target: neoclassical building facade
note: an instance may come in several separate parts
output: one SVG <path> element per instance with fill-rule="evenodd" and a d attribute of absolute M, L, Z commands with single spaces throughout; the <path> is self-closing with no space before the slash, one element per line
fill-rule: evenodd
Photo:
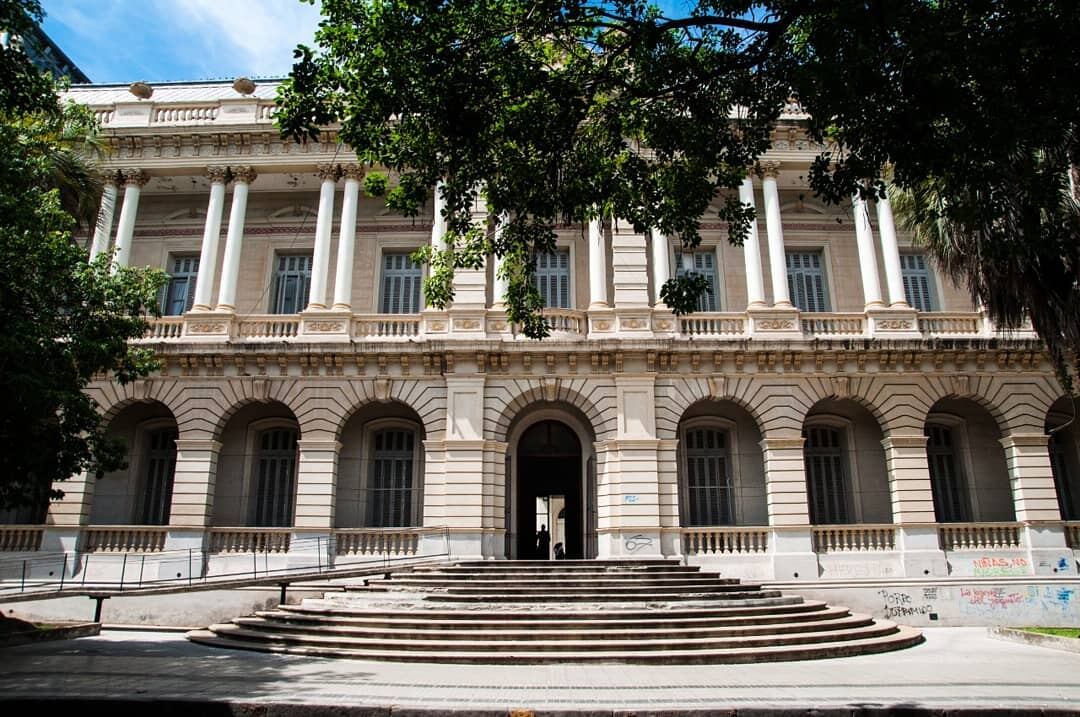
<path fill-rule="evenodd" d="M 408 258 L 413 249 L 442 239 L 437 195 L 425 219 L 398 218 L 359 191 L 364 169 L 329 129 L 318 142 L 283 142 L 272 125 L 274 82 L 253 87 L 237 82 L 160 85 L 145 99 L 117 86 L 75 87 L 68 96 L 93 108 L 112 147 L 99 229 L 86 240 L 90 255 L 112 250 L 117 264 L 162 267 L 170 277 L 144 345 L 156 350 L 162 365 L 154 376 L 123 386 L 103 376 L 89 388 L 112 432 L 129 445 L 129 467 L 100 479 L 72 478 L 41 524 L 0 527 L 8 552 L 199 552 L 210 573 L 257 554 L 286 566 L 317 558 L 335 564 L 382 554 L 438 553 L 494 559 L 534 557 L 541 524 L 567 557 L 677 557 L 749 578 L 775 580 L 1076 574 L 1080 546 L 1080 425 L 1033 332 L 999 333 L 962 290 L 948 283 L 896 227 L 887 202 L 831 207 L 816 202 L 803 179 L 818 147 L 807 139 L 797 107 L 778 122 L 772 148 L 739 192 L 759 217 L 743 248 L 728 244 L 724 225 L 704 219 L 702 246 L 691 252 L 656 232 L 641 234 L 619 220 L 560 228 L 557 253 L 539 258 L 537 274 L 553 335 L 542 341 L 526 340 L 507 322 L 495 266 L 456 273 L 454 303 L 444 311 L 422 305 L 423 268 Z M 703 272 L 711 286 L 697 313 L 679 319 L 663 305 L 657 290 L 674 272 Z"/>

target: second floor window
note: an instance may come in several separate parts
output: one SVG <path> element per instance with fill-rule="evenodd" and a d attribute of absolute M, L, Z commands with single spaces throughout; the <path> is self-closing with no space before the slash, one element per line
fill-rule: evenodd
<path fill-rule="evenodd" d="M 270 314 L 296 314 L 304 310 L 308 304 L 311 278 L 312 254 L 277 255 Z"/>
<path fill-rule="evenodd" d="M 920 254 L 900 254 L 902 278 L 906 300 L 917 312 L 928 312 L 937 310 L 930 271 L 924 255 Z"/>
<path fill-rule="evenodd" d="M 543 253 L 537 255 L 535 277 L 536 284 L 545 306 L 551 308 L 571 309 L 570 292 L 570 263 L 569 250 L 561 249 L 549 254 Z"/>
<path fill-rule="evenodd" d="M 830 307 L 824 268 L 823 253 L 819 251 L 786 252 L 787 275 L 791 300 L 798 309 L 805 312 L 829 312 Z"/>
<path fill-rule="evenodd" d="M 199 265 L 199 255 L 178 255 L 170 258 L 169 277 L 161 302 L 161 314 L 167 316 L 178 316 L 184 314 L 192 308 Z"/>
<path fill-rule="evenodd" d="M 700 251 L 689 254 L 692 259 L 693 267 L 693 272 L 705 276 L 708 282 L 708 291 L 699 297 L 697 310 L 703 312 L 713 312 L 721 310 L 717 290 L 718 284 L 716 270 L 715 252 L 711 251 Z M 684 252 L 676 252 L 675 256 L 677 276 L 682 276 L 690 272 L 690 269 L 684 266 Z"/>
<path fill-rule="evenodd" d="M 380 312 L 386 314 L 419 314 L 423 307 L 421 303 L 421 288 L 423 277 L 423 267 L 413 261 L 408 253 L 388 253 L 383 255 L 382 272 L 382 295 L 380 305 Z"/>

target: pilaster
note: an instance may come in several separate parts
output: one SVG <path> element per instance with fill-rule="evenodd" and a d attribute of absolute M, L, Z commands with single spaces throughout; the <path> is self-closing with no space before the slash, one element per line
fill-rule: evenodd
<path fill-rule="evenodd" d="M 297 442 L 299 453 L 295 509 L 293 526 L 297 529 L 320 532 L 328 535 L 334 526 L 334 514 L 336 493 L 338 457 L 342 444 L 335 440 L 301 439 Z"/>
<path fill-rule="evenodd" d="M 218 459 L 222 443 L 211 439 L 199 439 L 177 438 L 176 443 L 177 451 L 170 516 L 170 527 L 204 530 L 210 526 L 213 508 Z"/>
<path fill-rule="evenodd" d="M 651 318 L 648 276 L 648 258 L 645 235 L 635 232 L 631 226 L 616 221 L 613 228 L 612 241 L 612 259 L 616 324 L 615 328 L 619 336 L 645 338 L 651 336 Z"/>
<path fill-rule="evenodd" d="M 1066 542 L 1050 460 L 1047 435 L 1041 434 L 1012 434 L 1000 439 L 1005 451 L 1017 520 L 1024 523 L 1024 537 L 1022 543 L 1027 547 L 1031 566 L 1035 574 L 1076 574 L 1076 563 Z"/>
<path fill-rule="evenodd" d="M 766 480 L 766 496 L 769 524 L 772 528 L 770 540 L 775 579 L 816 579 L 818 575 L 817 557 L 813 550 L 813 538 L 809 518 L 803 446 L 805 440 L 800 436 L 766 436 L 761 442 Z"/>

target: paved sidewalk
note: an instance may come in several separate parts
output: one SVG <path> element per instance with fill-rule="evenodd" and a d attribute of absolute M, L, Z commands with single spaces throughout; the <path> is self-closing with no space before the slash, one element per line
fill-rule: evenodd
<path fill-rule="evenodd" d="M 805 662 L 702 666 L 574 665 L 487 666 L 381 663 L 224 650 L 190 644 L 181 635 L 166 633 L 107 631 L 99 637 L 0 650 L 0 710 L 4 710 L 2 700 L 43 698 L 166 700 L 204 700 L 243 703 L 390 707 L 440 711 L 533 709 L 538 710 L 640 711 L 730 709 L 759 714 L 765 708 L 877 708 L 894 707 L 1080 710 L 1080 655 L 992 639 L 984 628 L 930 628 L 924 645 L 895 653 Z"/>

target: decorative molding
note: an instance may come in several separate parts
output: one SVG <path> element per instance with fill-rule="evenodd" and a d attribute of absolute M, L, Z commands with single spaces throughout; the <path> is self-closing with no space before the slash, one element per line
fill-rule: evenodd
<path fill-rule="evenodd" d="M 229 177 L 229 168 L 225 166 L 211 166 L 206 168 L 205 173 L 212 184 L 223 184 L 227 182 Z"/>
<path fill-rule="evenodd" d="M 794 321 L 789 319 L 767 319 L 755 322 L 757 327 L 764 330 L 793 330 L 795 327 Z"/>
<path fill-rule="evenodd" d="M 226 333 L 227 324 L 223 322 L 210 322 L 206 323 L 189 321 L 186 328 L 188 333 L 199 334 L 222 334 Z"/>
<path fill-rule="evenodd" d="M 313 332 L 322 333 L 344 332 L 345 327 L 343 322 L 327 321 L 314 321 L 306 324 L 306 328 Z"/>

